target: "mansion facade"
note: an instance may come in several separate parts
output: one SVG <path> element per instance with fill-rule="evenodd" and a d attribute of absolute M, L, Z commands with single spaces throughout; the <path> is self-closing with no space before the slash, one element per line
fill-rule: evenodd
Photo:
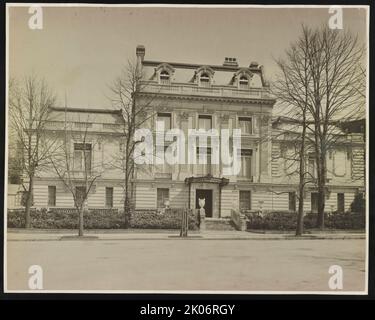
<path fill-rule="evenodd" d="M 139 45 L 136 49 L 137 62 L 142 75 L 142 90 L 136 95 L 139 103 L 151 101 L 153 112 L 145 124 L 156 135 L 156 121 L 164 123 L 165 129 L 180 128 L 187 137 L 189 129 L 228 129 L 230 133 L 235 129 L 241 129 L 241 168 L 239 174 L 231 176 L 223 175 L 223 164 L 210 164 L 212 150 L 209 144 L 202 148 L 197 148 L 197 154 L 204 152 L 209 160 L 207 164 L 150 165 L 147 171 L 138 166 L 132 177 L 132 196 L 136 209 L 179 208 L 199 208 L 198 199 L 205 198 L 206 217 L 218 218 L 231 216 L 231 210 L 296 210 L 298 203 L 296 196 L 298 188 L 298 175 L 296 166 L 287 155 L 293 151 L 293 144 L 298 138 L 298 133 L 288 129 L 288 118 L 273 116 L 273 108 L 276 101 L 264 76 L 263 67 L 254 61 L 248 67 L 240 67 L 235 58 L 225 58 L 223 65 L 208 65 L 146 60 L 144 47 Z M 121 111 L 83 108 L 54 108 L 48 130 L 57 131 L 63 129 L 66 120 L 78 129 L 83 126 L 87 128 L 89 148 L 82 148 L 79 143 L 74 143 L 74 170 L 82 170 L 82 161 L 89 161 L 92 168 L 101 172 L 89 193 L 88 206 L 98 208 L 123 207 L 124 195 L 124 175 L 120 168 L 110 165 L 114 154 L 122 152 L 121 134 L 122 118 Z M 365 191 L 364 183 L 365 149 L 364 134 L 337 128 L 338 141 L 327 156 L 327 166 L 328 190 L 326 204 L 326 211 L 348 211 L 356 193 Z M 34 184 L 34 207 L 73 207 L 73 197 L 52 171 L 45 171 L 36 178 Z M 317 211 L 317 191 L 314 181 L 316 168 L 314 157 L 312 153 L 307 155 L 307 165 L 312 181 L 306 185 L 305 211 Z"/>

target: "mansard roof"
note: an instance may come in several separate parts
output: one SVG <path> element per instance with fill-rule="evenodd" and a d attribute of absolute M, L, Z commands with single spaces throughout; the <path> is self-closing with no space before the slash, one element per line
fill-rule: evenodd
<path fill-rule="evenodd" d="M 248 67 L 242 67 L 219 65 L 195 64 L 170 62 L 152 61 L 144 60 L 142 63 L 144 80 L 149 80 L 153 81 L 156 80 L 156 72 L 161 65 L 170 66 L 174 71 L 172 75 L 171 81 L 175 83 L 194 83 L 196 74 L 204 70 L 209 71 L 209 73 L 212 78 L 212 85 L 225 86 L 233 86 L 233 78 L 243 74 L 251 75 L 250 80 L 250 87 L 259 88 L 264 87 L 266 84 L 264 80 L 263 71 L 262 67 L 257 64 L 253 64 Z"/>

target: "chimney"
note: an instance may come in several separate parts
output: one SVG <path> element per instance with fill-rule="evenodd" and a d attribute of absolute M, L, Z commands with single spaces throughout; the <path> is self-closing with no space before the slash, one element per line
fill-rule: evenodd
<path fill-rule="evenodd" d="M 225 62 L 224 60 L 223 66 L 238 67 L 238 63 L 236 58 L 230 57 L 225 57 Z"/>
<path fill-rule="evenodd" d="M 139 62 L 143 62 L 145 54 L 145 47 L 143 45 L 139 45 L 136 47 L 136 51 L 137 61 Z"/>

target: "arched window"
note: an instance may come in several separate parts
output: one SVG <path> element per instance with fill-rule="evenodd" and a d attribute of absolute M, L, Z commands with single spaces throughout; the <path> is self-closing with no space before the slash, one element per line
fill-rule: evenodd
<path fill-rule="evenodd" d="M 206 73 L 202 73 L 200 76 L 200 85 L 204 87 L 209 87 L 210 85 L 210 76 Z"/>
<path fill-rule="evenodd" d="M 239 80 L 239 89 L 248 89 L 249 85 L 249 81 L 247 77 L 245 76 L 241 76 Z"/>
<path fill-rule="evenodd" d="M 160 73 L 160 84 L 170 84 L 170 75 L 167 70 L 162 70 Z"/>

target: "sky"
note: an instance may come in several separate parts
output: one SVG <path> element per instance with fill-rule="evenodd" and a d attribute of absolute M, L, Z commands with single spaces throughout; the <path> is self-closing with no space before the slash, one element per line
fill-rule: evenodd
<path fill-rule="evenodd" d="M 273 59 L 281 57 L 290 44 L 298 38 L 302 24 L 313 27 L 317 27 L 327 23 L 330 17 L 329 8 L 196 8 L 114 7 L 43 7 L 43 29 L 30 29 L 28 23 L 31 16 L 28 12 L 28 7 L 9 7 L 9 35 L 8 40 L 9 76 L 20 79 L 30 74 L 34 74 L 45 79 L 57 94 L 59 104 L 63 105 L 65 92 L 70 107 L 82 107 L 111 108 L 109 86 L 129 60 L 135 60 L 135 47 L 141 43 L 146 49 L 145 60 L 221 65 L 226 57 L 236 57 L 241 66 L 247 67 L 253 60 L 264 66 L 265 75 L 271 82 L 278 70 Z M 366 43 L 366 10 L 362 8 L 343 8 L 343 29 L 358 36 L 361 42 Z"/>

